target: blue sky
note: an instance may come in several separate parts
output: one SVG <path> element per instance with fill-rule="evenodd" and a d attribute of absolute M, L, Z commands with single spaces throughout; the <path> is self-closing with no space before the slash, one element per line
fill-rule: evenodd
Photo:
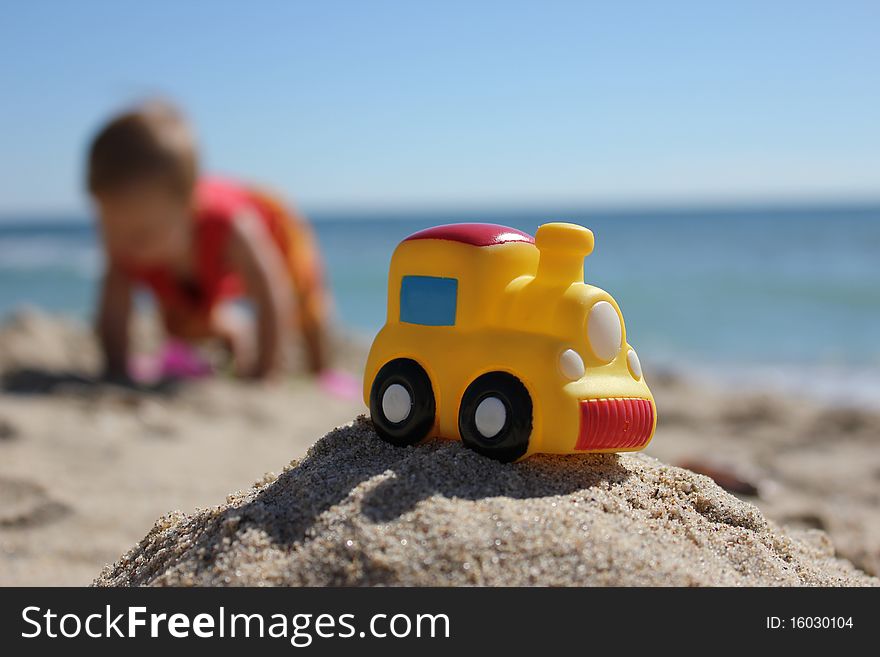
<path fill-rule="evenodd" d="M 109 112 L 139 98 L 160 94 L 178 100 L 197 124 L 208 170 L 231 173 L 288 190 L 307 208 L 363 209 L 452 205 L 714 203 L 733 201 L 880 199 L 880 38 L 880 2 L 378 2 L 5 2 L 0 19 L 0 214 L 83 211 L 81 162 L 88 136 Z"/>

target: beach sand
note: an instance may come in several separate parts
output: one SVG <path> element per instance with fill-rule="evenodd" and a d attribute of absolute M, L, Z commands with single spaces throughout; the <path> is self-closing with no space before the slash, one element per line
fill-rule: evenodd
<path fill-rule="evenodd" d="M 119 387 L 94 384 L 89 378 L 97 370 L 97 353 L 86 326 L 31 313 L 0 326 L 0 369 L 3 373 L 0 401 L 0 585 L 88 585 L 105 564 L 115 560 L 143 536 L 159 516 L 173 509 L 191 510 L 216 504 L 232 490 L 247 488 L 268 471 L 278 470 L 294 456 L 302 455 L 315 438 L 364 411 L 362 401 L 330 398 L 305 379 L 294 378 L 281 384 L 260 386 L 219 378 L 155 392 L 137 392 Z"/>
<path fill-rule="evenodd" d="M 880 572 L 880 416 L 869 410 L 832 408 L 772 394 L 715 389 L 645 368 L 659 405 L 660 426 L 647 454 L 710 474 L 745 501 L 724 493 L 707 479 L 640 455 L 535 459 L 503 467 L 445 441 L 403 450 L 376 441 L 366 424 L 350 421 L 365 410 L 360 400 L 331 399 L 306 379 L 293 377 L 278 385 L 254 386 L 219 377 L 172 389 L 142 392 L 93 383 L 98 354 L 86 326 L 31 312 L 0 325 L 0 585 L 89 584 L 108 563 L 99 583 L 279 583 L 586 583 L 799 584 L 875 583 L 832 555 L 847 559 L 869 574 Z M 300 465 L 273 476 L 333 427 L 347 425 L 324 439 Z M 363 344 L 347 343 L 343 359 L 353 372 L 363 356 Z M 205 564 L 197 558 L 199 549 L 212 545 L 218 550 Z M 177 566 L 156 549 L 164 545 L 181 558 Z"/>
<path fill-rule="evenodd" d="M 816 531 L 794 538 L 779 531 L 752 505 L 732 497 L 707 478 L 640 455 L 537 456 L 519 464 L 501 464 L 470 451 L 457 442 L 437 440 L 409 448 L 396 448 L 378 439 L 368 420 L 362 417 L 352 425 L 335 430 L 317 442 L 302 461 L 293 463 L 285 472 L 227 500 L 224 505 L 191 515 L 175 514 L 161 518 L 147 537 L 95 582 L 99 585 L 244 586 L 475 585 L 513 586 L 664 585 L 789 585 L 852 586 L 878 583 L 833 557 L 831 542 Z"/>

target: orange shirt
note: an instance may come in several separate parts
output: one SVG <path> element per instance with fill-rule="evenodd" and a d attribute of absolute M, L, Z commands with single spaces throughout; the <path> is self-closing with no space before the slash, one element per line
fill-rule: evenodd
<path fill-rule="evenodd" d="M 231 181 L 217 178 L 204 178 L 198 182 L 195 192 L 195 209 L 193 217 L 194 279 L 183 281 L 165 267 L 130 269 L 129 274 L 135 281 L 145 285 L 156 295 L 157 301 L 163 309 L 179 309 L 207 316 L 218 303 L 244 294 L 244 286 L 238 275 L 230 269 L 226 254 L 235 218 L 245 212 L 262 219 L 285 260 L 289 262 L 291 254 L 291 218 L 283 207 L 268 196 Z"/>

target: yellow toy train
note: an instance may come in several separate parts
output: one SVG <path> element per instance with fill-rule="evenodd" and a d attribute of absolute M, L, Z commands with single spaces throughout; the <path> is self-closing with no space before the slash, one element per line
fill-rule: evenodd
<path fill-rule="evenodd" d="M 387 322 L 373 342 L 365 370 L 364 397 L 379 436 L 396 445 L 411 445 L 431 435 L 458 439 L 479 453 L 506 462 L 535 454 L 642 450 L 652 438 L 656 424 L 656 408 L 634 349 L 627 343 L 624 322 L 617 303 L 606 291 L 584 283 L 583 260 L 594 248 L 592 231 L 570 223 L 549 223 L 539 227 L 535 238 L 521 231 L 494 224 L 453 224 L 430 228 L 409 236 L 396 248 L 391 261 L 388 286 Z"/>

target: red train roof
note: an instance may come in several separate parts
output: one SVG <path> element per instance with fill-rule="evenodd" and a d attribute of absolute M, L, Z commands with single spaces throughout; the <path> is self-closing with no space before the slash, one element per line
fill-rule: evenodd
<path fill-rule="evenodd" d="M 404 241 L 427 239 L 435 239 L 453 241 L 480 247 L 496 245 L 511 242 L 519 242 L 534 243 L 534 237 L 516 229 L 496 224 L 484 223 L 457 223 L 438 226 L 419 231 L 407 237 Z"/>

